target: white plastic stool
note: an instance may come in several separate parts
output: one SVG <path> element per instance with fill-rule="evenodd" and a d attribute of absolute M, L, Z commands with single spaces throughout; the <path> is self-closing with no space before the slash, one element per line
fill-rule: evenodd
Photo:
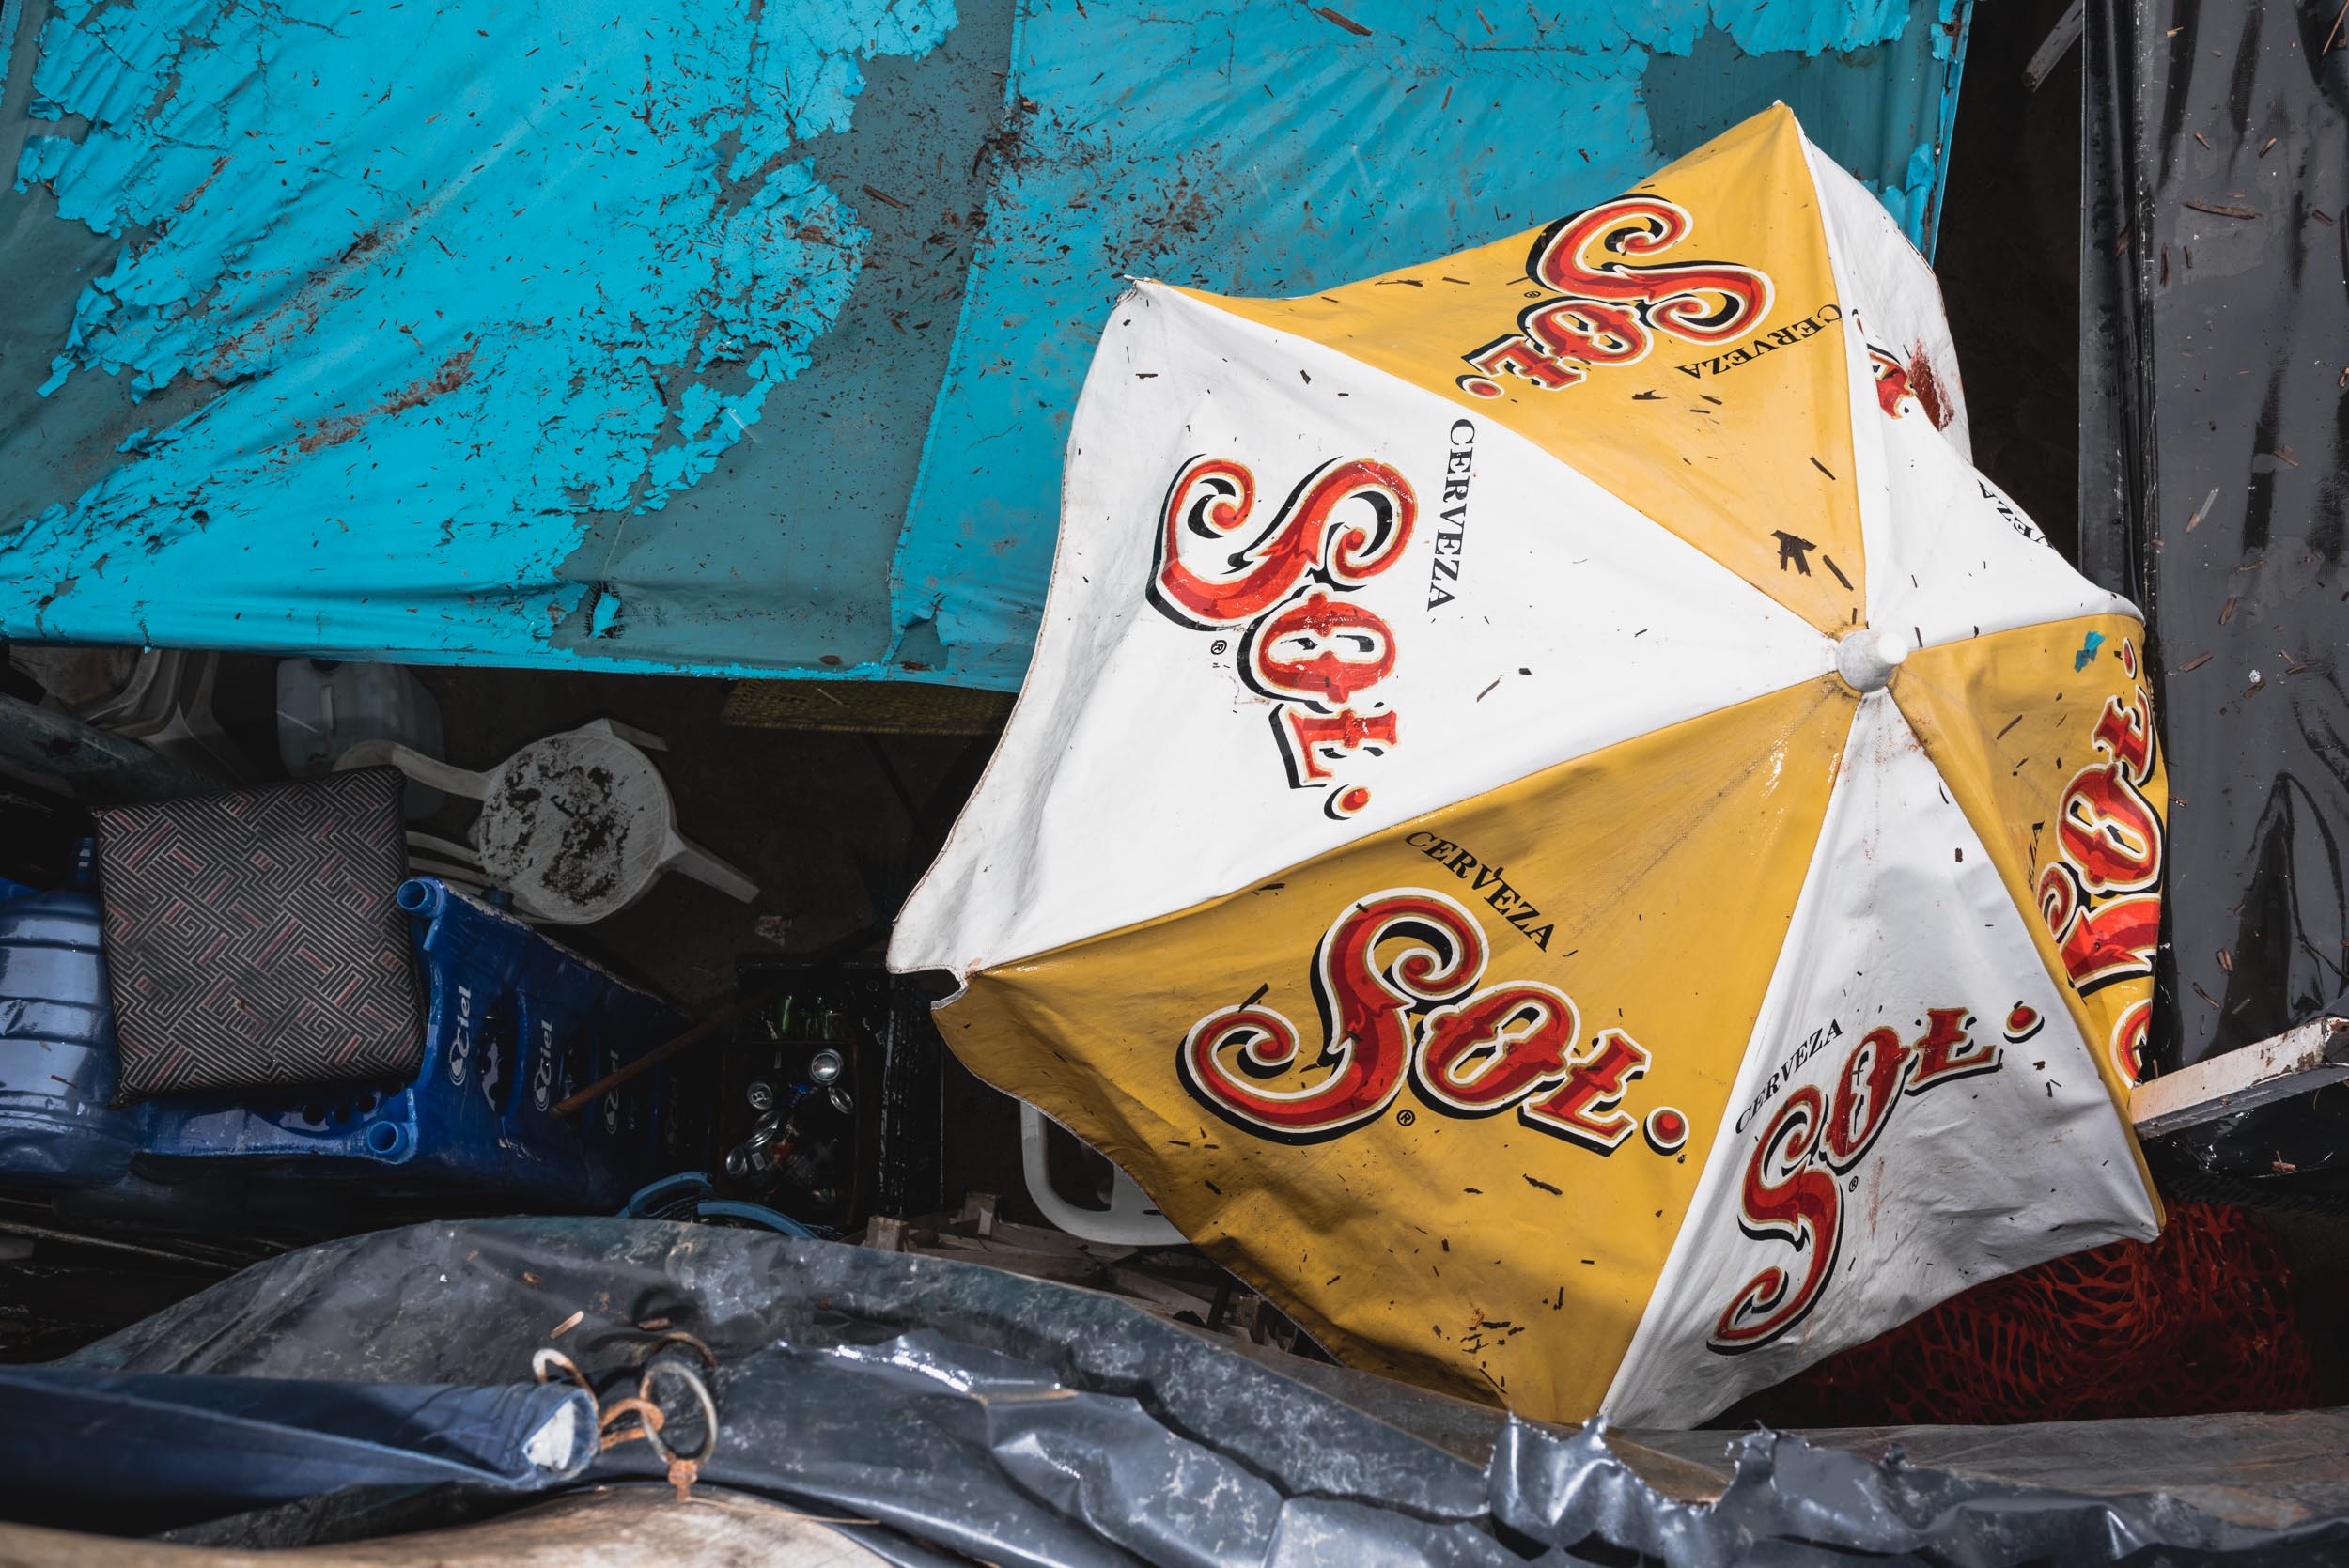
<path fill-rule="evenodd" d="M 1030 1195 L 1050 1223 L 1079 1239 L 1098 1244 L 1141 1247 L 1184 1244 L 1186 1238 L 1152 1203 L 1143 1189 L 1112 1163 L 1112 1181 L 1109 1208 L 1102 1210 L 1082 1208 L 1066 1202 L 1051 1186 L 1047 1155 L 1047 1134 L 1052 1124 L 1035 1106 L 1020 1103 L 1023 1174 Z"/>
<path fill-rule="evenodd" d="M 471 834 L 486 880 L 510 892 L 520 911 L 554 924 L 583 924 L 607 917 L 635 902 L 664 871 L 676 870 L 748 903 L 759 888 L 739 871 L 677 833 L 674 800 L 645 749 L 666 750 L 661 737 L 602 720 L 530 743 L 487 773 L 470 772 L 391 740 L 368 740 L 350 748 L 335 762 L 336 770 L 389 764 L 419 783 L 482 803 Z"/>

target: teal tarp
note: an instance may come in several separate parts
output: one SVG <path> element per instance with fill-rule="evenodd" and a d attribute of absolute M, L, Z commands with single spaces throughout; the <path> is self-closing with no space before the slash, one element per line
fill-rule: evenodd
<path fill-rule="evenodd" d="M 413 661 L 927 678 L 1010 688 L 1022 672 L 1052 556 L 1061 443 L 1100 319 L 1128 272 L 1247 294 L 1301 293 L 1518 231 L 1611 193 L 1780 98 L 1929 245 L 1963 54 L 1967 0 L 1610 0 L 1549 18 L 1509 6 L 1137 7 L 1108 0 L 771 0 L 764 8 L 659 0 L 615 10 L 556 0 L 224 7 L 206 0 L 0 0 L 0 152 L 18 171 L 0 217 L 0 630 L 16 637 L 257 649 Z"/>

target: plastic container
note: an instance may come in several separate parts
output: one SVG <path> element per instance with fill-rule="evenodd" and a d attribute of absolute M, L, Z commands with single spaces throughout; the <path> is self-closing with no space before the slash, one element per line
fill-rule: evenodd
<path fill-rule="evenodd" d="M 345 752 L 363 741 L 382 740 L 405 745 L 437 761 L 443 756 L 443 732 L 438 703 L 411 670 L 396 664 L 324 662 L 304 658 L 281 660 L 277 670 L 277 723 L 280 755 L 288 772 L 297 777 L 323 776 Z M 442 791 L 410 779 L 404 798 L 406 815 L 412 821 L 434 814 L 445 800 Z"/>
<path fill-rule="evenodd" d="M 102 924 L 98 898 L 87 890 L 86 851 L 78 887 L 34 893 L 11 882 L 0 886 L 17 893 L 0 900 L 0 1188 L 53 1189 L 113 1184 L 127 1173 L 138 1141 L 138 1114 L 110 1108 L 117 1081 L 110 1003 L 102 957 Z"/>
<path fill-rule="evenodd" d="M 551 1110 L 569 1094 L 683 1031 L 689 1021 L 654 998 L 554 943 L 521 922 L 454 892 L 435 877 L 404 882 L 398 902 L 411 914 L 427 997 L 427 1052 L 413 1081 L 269 1096 L 247 1094 L 154 1102 L 149 1110 L 148 1155 L 161 1162 L 238 1160 L 266 1172 L 362 1180 L 385 1192 L 481 1191 L 543 1207 L 610 1211 L 652 1177 L 708 1162 L 716 1096 L 679 1078 L 696 1072 L 690 1054 L 616 1091 L 567 1122 Z"/>
<path fill-rule="evenodd" d="M 106 698 L 73 712 L 82 721 L 123 737 L 137 740 L 186 767 L 248 783 L 260 776 L 252 760 L 223 730 L 212 711 L 220 658 L 216 652 L 147 649 L 140 651 L 124 684 Z"/>

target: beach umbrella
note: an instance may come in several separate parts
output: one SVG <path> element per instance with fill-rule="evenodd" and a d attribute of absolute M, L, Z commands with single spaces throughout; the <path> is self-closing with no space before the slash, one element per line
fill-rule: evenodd
<path fill-rule="evenodd" d="M 1968 458 L 1962 394 L 1936 281 L 1881 207 L 1774 107 L 1619 197 L 1478 250 L 1290 300 L 1222 298 L 1142 282 L 1113 310 L 1070 431 L 1057 564 L 1033 668 L 989 770 L 897 924 L 891 963 L 958 981 L 937 1017 L 959 1058 L 1103 1151 L 1187 1234 L 1344 1360 L 1548 1418 L 1687 1424 L 1980 1281 L 2114 1237 L 2153 1235 L 2160 1214 L 2126 1119 L 2159 927 L 2164 790 L 2137 611 L 2081 578 Z"/>

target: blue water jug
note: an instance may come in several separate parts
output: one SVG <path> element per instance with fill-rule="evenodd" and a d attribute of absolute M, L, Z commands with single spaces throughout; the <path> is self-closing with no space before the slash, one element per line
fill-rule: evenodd
<path fill-rule="evenodd" d="M 51 1189 L 96 1187 L 125 1176 L 140 1140 L 138 1116 L 111 1107 L 117 1078 L 110 1001 L 103 961 L 101 907 L 90 888 L 88 851 L 86 846 L 82 869 L 69 889 L 36 893 L 11 882 L 0 886 L 0 1188 Z"/>

